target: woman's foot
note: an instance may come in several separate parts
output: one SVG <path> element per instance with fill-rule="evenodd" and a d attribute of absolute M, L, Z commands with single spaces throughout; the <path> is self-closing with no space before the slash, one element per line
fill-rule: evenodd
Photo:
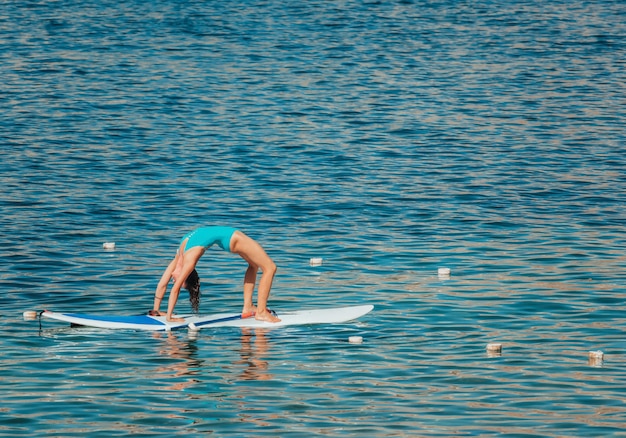
<path fill-rule="evenodd" d="M 241 316 L 242 319 L 249 318 L 256 315 L 256 307 L 253 306 L 249 308 L 243 308 Z"/>
<path fill-rule="evenodd" d="M 280 322 L 281 320 L 272 314 L 268 309 L 264 309 L 263 311 L 257 311 L 255 317 L 256 320 L 264 321 L 274 323 Z"/>

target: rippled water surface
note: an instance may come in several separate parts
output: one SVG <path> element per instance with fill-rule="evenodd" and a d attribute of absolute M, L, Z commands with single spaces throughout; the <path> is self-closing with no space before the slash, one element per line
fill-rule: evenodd
<path fill-rule="evenodd" d="M 5 324 L 0 342 L 0 435 L 9 436 L 381 436 L 626 436 L 625 272 L 626 7 L 622 1 L 290 1 L 4 1 L 0 8 L 0 227 L 0 314 Z M 353 323 L 262 330 L 220 329 L 163 334 L 74 328 L 52 321 L 24 321 L 25 309 L 135 314 L 149 310 L 156 283 L 184 232 L 208 223 L 238 227 L 261 242 L 279 266 L 270 304 L 276 311 L 371 303 L 375 311 Z M 198 265 L 203 282 L 202 313 L 240 310 L 244 264 L 239 258 L 211 250 Z M 604 362 L 589 362 L 589 351 L 603 351 Z M 502 343 L 500 355 L 486 352 L 487 343 Z M 438 267 L 451 268 L 450 278 L 438 278 Z M 190 311 L 184 292 L 176 310 Z M 310 257 L 323 257 L 323 266 L 309 266 Z M 116 242 L 115 251 L 104 251 L 102 242 Z M 363 344 L 349 344 L 351 335 L 363 336 Z"/>

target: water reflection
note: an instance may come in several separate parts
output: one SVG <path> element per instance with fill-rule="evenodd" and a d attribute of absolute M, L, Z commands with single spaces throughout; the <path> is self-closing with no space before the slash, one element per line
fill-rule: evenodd
<path fill-rule="evenodd" d="M 242 364 L 245 366 L 239 377 L 243 380 L 269 380 L 273 377 L 268 371 L 268 362 L 264 359 L 269 349 L 269 345 L 265 330 L 261 329 L 242 328 L 240 353 L 241 359 L 234 364 Z"/>
<path fill-rule="evenodd" d="M 183 377 L 190 377 L 185 380 L 179 381 L 164 389 L 177 390 L 182 390 L 201 382 L 193 376 L 197 376 L 204 362 L 203 360 L 197 357 L 198 349 L 194 339 L 187 340 L 183 340 L 181 335 L 173 332 L 154 332 L 153 336 L 157 339 L 165 339 L 159 350 L 159 355 L 175 359 L 174 363 L 157 368 L 156 372 L 171 375 L 177 379 Z"/>
<path fill-rule="evenodd" d="M 174 362 L 158 367 L 155 372 L 172 376 L 177 381 L 164 389 L 183 390 L 201 382 L 195 377 L 202 373 L 202 369 L 208 367 L 215 367 L 218 363 L 201 359 L 202 353 L 198 344 L 203 339 L 196 330 L 187 332 L 154 332 L 153 337 L 164 341 L 158 351 L 159 356 L 174 360 Z M 237 354 L 231 358 L 230 364 L 224 367 L 231 370 L 238 380 L 270 380 L 273 376 L 268 371 L 268 363 L 265 359 L 269 350 L 269 341 L 265 330 L 261 329 L 241 328 L 240 346 L 233 351 Z M 210 343 L 206 343 L 205 346 L 209 351 L 216 347 Z M 216 360 L 228 359 L 227 351 L 222 353 L 227 353 Z"/>

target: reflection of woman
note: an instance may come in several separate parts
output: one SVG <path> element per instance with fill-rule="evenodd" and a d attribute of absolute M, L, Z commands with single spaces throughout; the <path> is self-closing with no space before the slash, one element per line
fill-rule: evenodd
<path fill-rule="evenodd" d="M 241 359 L 240 363 L 248 365 L 242 372 L 240 378 L 244 380 L 269 380 L 273 377 L 267 372 L 268 366 L 268 362 L 263 359 L 269 348 L 265 333 L 263 329 L 254 330 L 254 334 L 249 328 L 242 328 L 242 335 L 241 339 L 242 343 L 241 350 Z M 253 335 L 255 338 L 254 345 L 252 339 Z"/>
<path fill-rule="evenodd" d="M 194 342 L 185 342 L 178 340 L 173 332 L 167 332 L 163 348 L 159 351 L 160 355 L 165 355 L 177 360 L 170 365 L 157 368 L 157 372 L 164 373 L 173 373 L 173 377 L 177 379 L 166 389 L 181 390 L 201 382 L 197 379 L 192 377 L 198 373 L 198 370 L 202 368 L 203 362 L 196 357 L 197 348 Z M 162 339 L 163 334 L 155 331 L 153 336 L 157 339 Z M 186 380 L 180 381 L 180 377 L 190 376 Z"/>
<path fill-rule="evenodd" d="M 182 239 L 176 255 L 165 270 L 158 284 L 155 295 L 153 314 L 164 315 L 158 310 L 166 292 L 169 281 L 173 278 L 174 284 L 170 292 L 166 317 L 168 321 L 181 322 L 185 319 L 173 317 L 173 313 L 181 288 L 189 290 L 192 305 L 197 313 L 200 294 L 199 277 L 195 269 L 200 258 L 208 248 L 215 244 L 227 251 L 237 254 L 243 258 L 248 264 L 244 279 L 244 302 L 242 312 L 242 317 L 248 317 L 255 316 L 256 319 L 271 322 L 277 322 L 281 320 L 271 314 L 267 307 L 267 303 L 276 269 L 276 265 L 263 249 L 260 244 L 240 231 L 230 227 L 212 226 L 197 229 L 185 235 Z M 259 268 L 262 272 L 257 293 L 257 306 L 255 307 L 252 299 L 257 275 Z"/>

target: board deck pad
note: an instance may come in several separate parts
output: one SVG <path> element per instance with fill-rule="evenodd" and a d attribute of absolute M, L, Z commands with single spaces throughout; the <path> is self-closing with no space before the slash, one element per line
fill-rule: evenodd
<path fill-rule="evenodd" d="M 111 329 L 149 330 L 156 331 L 172 330 L 186 328 L 190 326 L 198 329 L 218 327 L 251 327 L 270 328 L 294 325 L 327 324 L 347 322 L 361 317 L 373 310 L 374 305 L 362 305 L 345 307 L 303 310 L 282 312 L 277 315 L 282 321 L 273 323 L 257 320 L 253 317 L 247 318 L 241 318 L 241 314 L 221 313 L 201 316 L 181 315 L 176 316 L 185 318 L 185 322 L 167 322 L 165 317 L 161 317 L 145 315 L 130 316 L 98 314 L 62 313 L 45 310 L 41 315 L 48 318 L 71 323 L 73 325 Z"/>

